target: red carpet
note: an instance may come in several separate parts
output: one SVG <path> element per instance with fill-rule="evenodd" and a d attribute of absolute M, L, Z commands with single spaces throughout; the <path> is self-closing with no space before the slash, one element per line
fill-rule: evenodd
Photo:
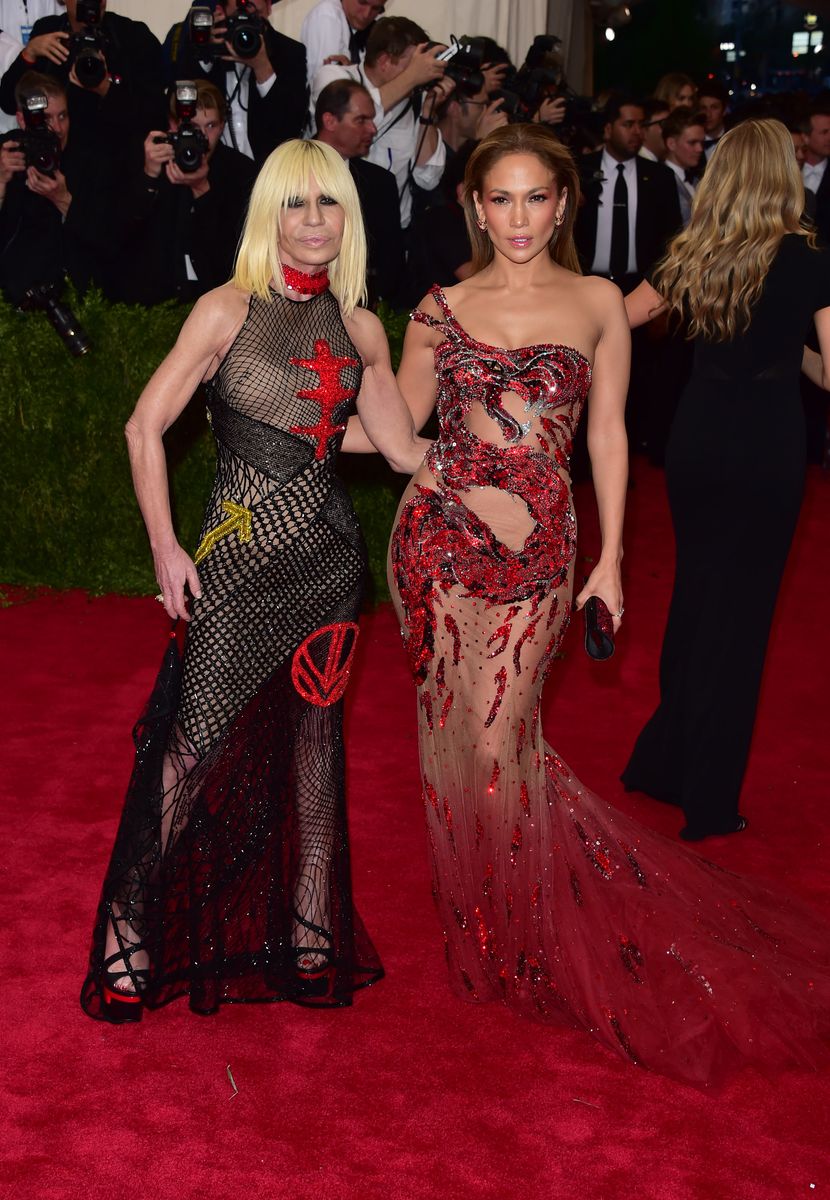
<path fill-rule="evenodd" d="M 387 978 L 345 1011 L 319 1012 L 283 1005 L 227 1008 L 211 1019 L 196 1018 L 181 1001 L 147 1017 L 140 1026 L 115 1028 L 90 1023 L 77 1006 L 92 917 L 131 761 L 130 731 L 164 650 L 165 618 L 152 601 L 51 593 L 0 611 L 3 652 L 3 972 L 4 1120 L 2 1196 L 18 1198 L 280 1198 L 350 1200 L 577 1200 L 806 1200 L 830 1190 L 827 1121 L 830 1075 L 789 1074 L 772 1082 L 746 1071 L 717 1096 L 703 1096 L 615 1061 L 583 1034 L 552 1030 L 493 1007 L 469 1006 L 449 995 L 431 898 L 417 782 L 414 701 L 391 611 L 386 607 L 364 620 L 362 661 L 351 691 L 349 727 L 351 820 L 357 902 L 387 967 Z M 744 803 L 752 827 L 742 836 L 705 843 L 705 854 L 726 866 L 784 884 L 830 914 L 826 794 L 830 759 L 827 718 L 830 481 L 814 474 L 777 621 Z M 593 789 L 668 834 L 682 823 L 675 810 L 623 794 L 616 777 L 655 698 L 656 660 L 671 580 L 671 542 L 661 474 L 641 466 L 631 496 L 626 563 L 626 628 L 614 661 L 590 665 L 573 631 L 547 697 L 546 736 Z M 584 553 L 596 545 L 589 496 L 582 494 Z"/>

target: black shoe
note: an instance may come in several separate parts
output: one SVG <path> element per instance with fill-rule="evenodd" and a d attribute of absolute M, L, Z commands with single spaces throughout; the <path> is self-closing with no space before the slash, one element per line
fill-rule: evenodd
<path fill-rule="evenodd" d="M 687 826 L 682 829 L 679 833 L 679 837 L 685 841 L 694 842 L 702 840 L 707 837 L 725 836 L 745 830 L 748 826 L 748 821 L 744 816 L 739 815 L 733 828 L 724 830 L 718 830 L 700 831 L 691 829 Z"/>
<path fill-rule="evenodd" d="M 149 971 L 144 968 L 139 969 L 130 967 L 129 959 L 141 948 L 137 945 L 118 950 L 104 961 L 103 966 L 101 989 L 103 1003 L 102 1017 L 113 1024 L 136 1022 L 141 1021 L 143 1010 L 143 998 L 141 991 L 148 981 Z M 133 987 L 129 990 L 119 986 L 120 981 L 129 979 Z M 118 962 L 124 963 L 125 970 L 115 971 L 111 969 Z"/>

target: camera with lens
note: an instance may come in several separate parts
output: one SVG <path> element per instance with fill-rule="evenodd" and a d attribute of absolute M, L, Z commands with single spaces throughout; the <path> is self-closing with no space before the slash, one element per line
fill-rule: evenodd
<path fill-rule="evenodd" d="M 153 142 L 157 144 L 167 143 L 173 147 L 175 163 L 184 174 L 192 174 L 200 168 L 203 159 L 209 150 L 209 144 L 205 135 L 193 122 L 197 107 L 198 90 L 195 83 L 190 81 L 177 81 L 176 86 L 175 106 L 179 124 L 177 130 L 164 135 L 154 137 Z"/>
<path fill-rule="evenodd" d="M 569 86 L 564 76 L 557 49 L 561 40 L 553 35 L 539 35 L 534 40 L 521 67 L 509 71 L 503 81 L 503 89 L 498 95 L 503 100 L 502 107 L 511 123 L 531 121 L 545 100 L 552 98 L 565 98 L 566 104 L 563 121 L 557 128 L 558 135 L 567 142 L 577 128 L 591 121 L 593 110 L 593 98 L 580 96 Z"/>
<path fill-rule="evenodd" d="M 25 292 L 19 306 L 23 311 L 43 311 L 52 325 L 61 338 L 69 353 L 74 357 L 80 357 L 88 353 L 91 344 L 88 336 L 68 306 L 62 303 L 62 286 L 58 283 L 33 285 Z"/>
<path fill-rule="evenodd" d="M 80 31 L 71 35 L 69 44 L 70 54 L 69 65 L 73 66 L 79 83 L 84 88 L 93 89 L 99 86 L 107 76 L 107 66 L 105 52 L 108 47 L 108 38 L 101 27 L 102 17 L 102 0 L 77 0 L 76 17 L 83 27 Z"/>
<path fill-rule="evenodd" d="M 226 18 L 226 30 L 225 39 L 232 49 L 235 55 L 241 59 L 252 59 L 259 53 L 263 42 L 264 24 L 250 0 L 240 0 L 236 12 Z"/>
<path fill-rule="evenodd" d="M 60 141 L 57 135 L 48 128 L 46 117 L 48 98 L 45 93 L 37 91 L 29 94 L 25 99 L 23 105 L 24 128 L 20 130 L 13 130 L 0 137 L 0 143 L 16 143 L 24 155 L 26 167 L 33 167 L 42 174 L 53 177 L 60 167 L 61 151 Z"/>
<path fill-rule="evenodd" d="M 483 38 L 470 38 L 463 35 L 460 39 L 452 35 L 450 46 L 435 56 L 437 60 L 446 63 L 445 76 L 452 80 L 458 93 L 462 96 L 472 96 L 480 93 L 486 84 L 481 69 L 484 63 L 485 44 Z M 431 50 L 443 43 L 429 42 L 426 47 Z"/>

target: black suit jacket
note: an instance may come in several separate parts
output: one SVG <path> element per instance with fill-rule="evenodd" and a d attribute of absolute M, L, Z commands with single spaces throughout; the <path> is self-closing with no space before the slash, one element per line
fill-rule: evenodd
<path fill-rule="evenodd" d="M 669 240 L 681 227 L 681 216 L 675 177 L 670 169 L 662 164 L 648 161 L 638 156 L 636 160 L 637 184 L 637 206 L 635 226 L 635 246 L 639 279 L 648 275 L 665 250 Z M 579 162 L 583 197 L 575 225 L 575 241 L 584 272 L 590 272 L 596 247 L 597 222 L 602 181 L 599 177 L 603 153 L 599 151 L 582 157 Z"/>
<path fill-rule="evenodd" d="M 302 136 L 308 113 L 308 93 L 305 46 L 280 33 L 268 25 L 264 31 L 268 55 L 277 78 L 266 96 L 261 97 L 251 73 L 249 87 L 248 134 L 255 161 L 259 164 L 281 143 L 288 139 Z M 189 39 L 189 25 L 184 23 L 172 62 L 172 80 L 208 78 L 230 99 L 236 86 L 234 64 L 216 60 L 206 74 Z"/>
<path fill-rule="evenodd" d="M 349 167 L 359 195 L 364 216 L 368 247 L 368 286 L 370 305 L 382 298 L 394 305 L 402 284 L 405 266 L 403 235 L 400 222 L 400 209 L 395 176 L 378 165 L 359 158 L 349 160 Z"/>
<path fill-rule="evenodd" d="M 114 156 L 142 138 L 145 128 L 166 127 L 163 62 L 160 44 L 145 24 L 106 11 L 101 26 L 106 39 L 105 57 L 110 74 L 120 81 L 112 84 L 105 98 L 69 82 L 69 68 L 40 57 L 33 66 L 18 56 L 0 81 L 0 105 L 6 113 L 15 113 L 15 88 L 26 71 L 36 70 L 60 79 L 67 91 L 73 143 Z M 32 37 L 58 31 L 70 32 L 68 15 L 64 14 L 39 19 L 33 26 Z"/>
<path fill-rule="evenodd" d="M 209 192 L 195 200 L 187 186 L 171 184 L 164 173 L 155 181 L 144 175 L 143 164 L 132 172 L 121 206 L 122 227 L 117 269 L 107 281 L 106 292 L 113 300 L 150 305 L 169 299 L 191 300 L 228 280 L 232 272 L 233 260 L 256 171 L 251 159 L 219 143 L 210 161 Z M 190 256 L 198 281 L 187 280 L 185 254 Z"/>
<path fill-rule="evenodd" d="M 806 211 L 811 217 L 817 229 L 820 244 L 825 247 L 830 247 L 830 162 L 829 160 L 818 190 L 814 195 L 814 202 L 811 198 L 811 192 L 807 189 L 807 202 Z"/>
<path fill-rule="evenodd" d="M 59 283 L 68 275 L 77 289 L 82 292 L 91 282 L 102 287 L 107 276 L 109 263 L 116 252 L 119 177 L 112 172 L 108 160 L 100 154 L 92 154 L 72 141 L 61 156 L 61 169 L 73 199 L 65 219 L 51 201 L 30 191 L 25 184 L 25 173 L 16 173 L 9 183 L 0 212 L 0 287 L 12 302 L 19 303 L 27 289 L 35 285 Z"/>

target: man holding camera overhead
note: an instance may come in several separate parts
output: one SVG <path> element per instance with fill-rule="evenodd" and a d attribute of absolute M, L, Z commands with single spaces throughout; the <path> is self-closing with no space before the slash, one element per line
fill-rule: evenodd
<path fill-rule="evenodd" d="M 80 291 L 92 283 L 103 284 L 108 261 L 114 251 L 113 217 L 116 212 L 116 177 L 105 155 L 92 155 L 71 136 L 66 90 L 56 78 L 30 72 L 21 79 L 17 91 L 17 122 L 21 134 L 6 134 L 0 146 L 0 287 L 11 302 L 21 304 L 29 288 L 63 284 L 66 275 Z"/>
<path fill-rule="evenodd" d="M 43 17 L 34 22 L 29 41 L 0 81 L 0 108 L 9 113 L 15 112 L 15 89 L 24 74 L 33 69 L 61 80 L 67 91 L 70 116 L 74 127 L 73 139 L 98 150 L 105 145 L 109 154 L 128 151 L 130 142 L 151 124 L 157 123 L 163 112 L 163 68 L 160 44 L 145 24 L 105 10 L 107 0 L 66 0 L 66 13 Z"/>
<path fill-rule="evenodd" d="M 224 94 L 208 80 L 180 81 L 171 91 L 167 132 L 152 130 L 145 139 L 143 168 L 132 171 L 122 203 L 123 245 L 117 274 L 107 289 L 112 298 L 127 303 L 155 304 L 170 299 L 190 301 L 227 281 L 232 271 L 233 260 L 256 171 L 252 160 L 222 143 L 226 113 Z"/>
<path fill-rule="evenodd" d="M 210 9 L 203 1 L 193 5 L 188 20 L 172 28 L 166 42 L 170 47 L 173 79 L 206 77 L 225 94 L 228 117 L 222 141 L 259 164 L 284 140 L 301 136 L 306 123 L 308 97 L 305 48 L 299 43 L 278 32 L 269 22 L 273 6 L 272 0 L 229 0 Z"/>
<path fill-rule="evenodd" d="M 355 79 L 367 89 L 375 106 L 376 136 L 367 155 L 368 160 L 392 172 L 397 182 L 402 229 L 407 230 L 412 214 L 412 183 L 425 190 L 437 187 L 446 163 L 446 148 L 437 126 L 436 109 L 454 88 L 452 82 L 444 79 L 445 63 L 438 57 L 445 47 L 429 42 L 424 29 L 403 16 L 379 19 L 371 29 L 364 64 L 347 66 L 340 64 L 325 65 L 317 72 L 312 89 L 313 103 L 328 84 L 342 78 Z"/>

